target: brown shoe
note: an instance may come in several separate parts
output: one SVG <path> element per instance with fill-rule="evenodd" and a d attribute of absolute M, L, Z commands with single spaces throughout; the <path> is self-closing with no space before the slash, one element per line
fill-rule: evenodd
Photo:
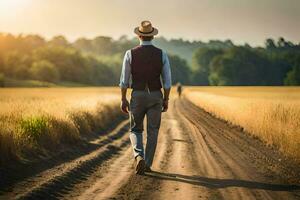
<path fill-rule="evenodd" d="M 150 167 L 146 166 L 144 171 L 147 172 L 152 172 L 152 169 Z"/>
<path fill-rule="evenodd" d="M 145 161 L 143 157 L 139 156 L 137 156 L 136 159 L 136 174 L 143 175 L 145 170 Z"/>

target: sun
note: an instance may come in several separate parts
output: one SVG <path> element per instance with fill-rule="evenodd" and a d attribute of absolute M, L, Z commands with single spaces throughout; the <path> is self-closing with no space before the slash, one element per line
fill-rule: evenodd
<path fill-rule="evenodd" d="M 5 20 L 12 17 L 13 16 L 15 16 L 15 14 L 20 12 L 22 10 L 28 7 L 29 6 L 29 2 L 33 1 L 31 0 L 0 0 L 0 18 L 2 18 L 2 20 Z"/>
<path fill-rule="evenodd" d="M 0 8 L 3 9 L 8 9 L 15 8 L 19 6 L 21 6 L 27 3 L 28 3 L 29 0 L 0 0 Z"/>

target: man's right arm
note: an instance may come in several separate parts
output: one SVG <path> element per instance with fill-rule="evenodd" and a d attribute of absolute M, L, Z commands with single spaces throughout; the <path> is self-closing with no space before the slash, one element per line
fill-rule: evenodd
<path fill-rule="evenodd" d="M 130 64 L 131 62 L 131 53 L 129 49 L 125 54 L 123 61 L 122 69 L 120 79 L 120 83 L 119 85 L 121 89 L 121 109 L 124 113 L 128 113 L 129 107 L 129 103 L 126 97 L 127 91 L 127 89 L 130 85 L 131 68 Z"/>

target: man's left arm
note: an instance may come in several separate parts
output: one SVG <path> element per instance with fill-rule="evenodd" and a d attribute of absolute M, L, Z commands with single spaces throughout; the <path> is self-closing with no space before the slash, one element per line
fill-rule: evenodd
<path fill-rule="evenodd" d="M 164 94 L 163 101 L 163 108 L 162 112 L 166 112 L 168 109 L 168 105 L 170 92 L 172 84 L 171 76 L 171 72 L 169 60 L 167 55 L 166 52 L 163 52 L 163 61 L 162 76 L 163 84 Z"/>

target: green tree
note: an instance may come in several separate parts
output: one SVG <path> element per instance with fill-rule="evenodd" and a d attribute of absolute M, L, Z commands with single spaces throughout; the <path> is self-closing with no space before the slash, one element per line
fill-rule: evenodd
<path fill-rule="evenodd" d="M 59 79 L 59 73 L 58 71 L 52 63 L 46 60 L 41 60 L 33 63 L 31 68 L 30 69 L 31 74 L 34 79 L 43 81 L 52 82 L 57 82 Z"/>
<path fill-rule="evenodd" d="M 268 38 L 267 40 L 266 38 L 265 45 L 267 50 L 272 50 L 276 49 L 276 45 L 273 39 L 272 38 Z"/>
<path fill-rule="evenodd" d="M 96 37 L 92 42 L 93 48 L 98 55 L 110 55 L 114 52 L 116 52 L 116 46 L 113 41 L 111 37 L 110 37 L 98 36 L 100 37 Z"/>
<path fill-rule="evenodd" d="M 171 68 L 172 76 L 172 83 L 176 84 L 175 83 L 179 82 L 183 84 L 189 84 L 190 81 L 189 77 L 190 73 L 190 69 L 186 61 L 178 56 L 174 55 L 168 55 Z"/>
<path fill-rule="evenodd" d="M 37 61 L 42 60 L 46 60 L 54 64 L 57 69 L 59 72 L 61 80 L 66 81 L 73 82 L 86 83 L 88 78 L 88 74 L 86 72 L 85 74 L 86 68 L 86 60 L 82 54 L 77 50 L 72 48 L 67 48 L 59 46 L 50 46 L 41 48 L 36 49 L 33 53 L 33 59 Z"/>
<path fill-rule="evenodd" d="M 287 85 L 300 85 L 300 65 L 297 65 L 293 67 L 291 71 L 288 72 L 284 81 L 284 84 Z"/>
<path fill-rule="evenodd" d="M 94 51 L 93 46 L 91 40 L 83 38 L 80 38 L 76 40 L 73 44 L 73 45 L 75 48 L 84 52 L 87 52 L 92 53 Z"/>
<path fill-rule="evenodd" d="M 27 79 L 30 77 L 29 68 L 32 62 L 30 56 L 22 54 L 22 53 L 16 51 L 12 51 L 12 52 L 7 53 L 4 59 L 3 73 L 4 73 L 6 77 L 8 77 L 16 79 Z"/>
<path fill-rule="evenodd" d="M 28 36 L 23 36 L 25 37 L 21 39 L 21 43 L 23 44 L 22 51 L 23 53 L 27 53 L 32 51 L 32 50 L 46 45 L 46 43 L 45 39 L 38 35 L 26 35 Z"/>
<path fill-rule="evenodd" d="M 4 68 L 5 70 L 4 63 L 4 53 L 0 51 L 0 73 L 4 73 Z"/>
<path fill-rule="evenodd" d="M 58 35 L 60 36 L 56 36 L 52 38 L 49 42 L 50 45 L 59 46 L 65 47 L 69 47 L 70 45 L 66 38 L 64 36 Z"/>
<path fill-rule="evenodd" d="M 270 68 L 271 64 L 268 59 L 258 51 L 257 51 L 243 47 L 234 47 L 225 52 L 225 53 L 214 58 L 210 66 L 210 71 L 209 80 L 211 85 L 270 85 L 269 79 L 273 69 Z"/>
<path fill-rule="evenodd" d="M 99 85 L 103 86 L 114 85 L 116 84 L 116 78 L 114 73 L 111 67 L 110 67 L 103 62 L 102 62 L 91 56 L 87 57 L 87 65 L 89 69 L 85 72 L 89 74 L 89 82 L 95 85 Z"/>
<path fill-rule="evenodd" d="M 5 77 L 3 73 L 0 73 L 0 87 L 4 87 L 5 85 Z"/>
<path fill-rule="evenodd" d="M 208 78 L 210 71 L 209 66 L 214 57 L 223 53 L 223 50 L 219 49 L 203 48 L 198 48 L 193 55 L 193 73 L 192 78 L 193 84 L 200 85 L 209 85 L 209 81 Z"/>
<path fill-rule="evenodd" d="M 287 72 L 284 80 L 284 84 L 287 85 L 300 85 L 300 53 L 296 53 L 292 54 L 287 54 L 286 56 L 289 61 L 290 65 L 292 65 L 293 66 L 290 71 Z"/>

